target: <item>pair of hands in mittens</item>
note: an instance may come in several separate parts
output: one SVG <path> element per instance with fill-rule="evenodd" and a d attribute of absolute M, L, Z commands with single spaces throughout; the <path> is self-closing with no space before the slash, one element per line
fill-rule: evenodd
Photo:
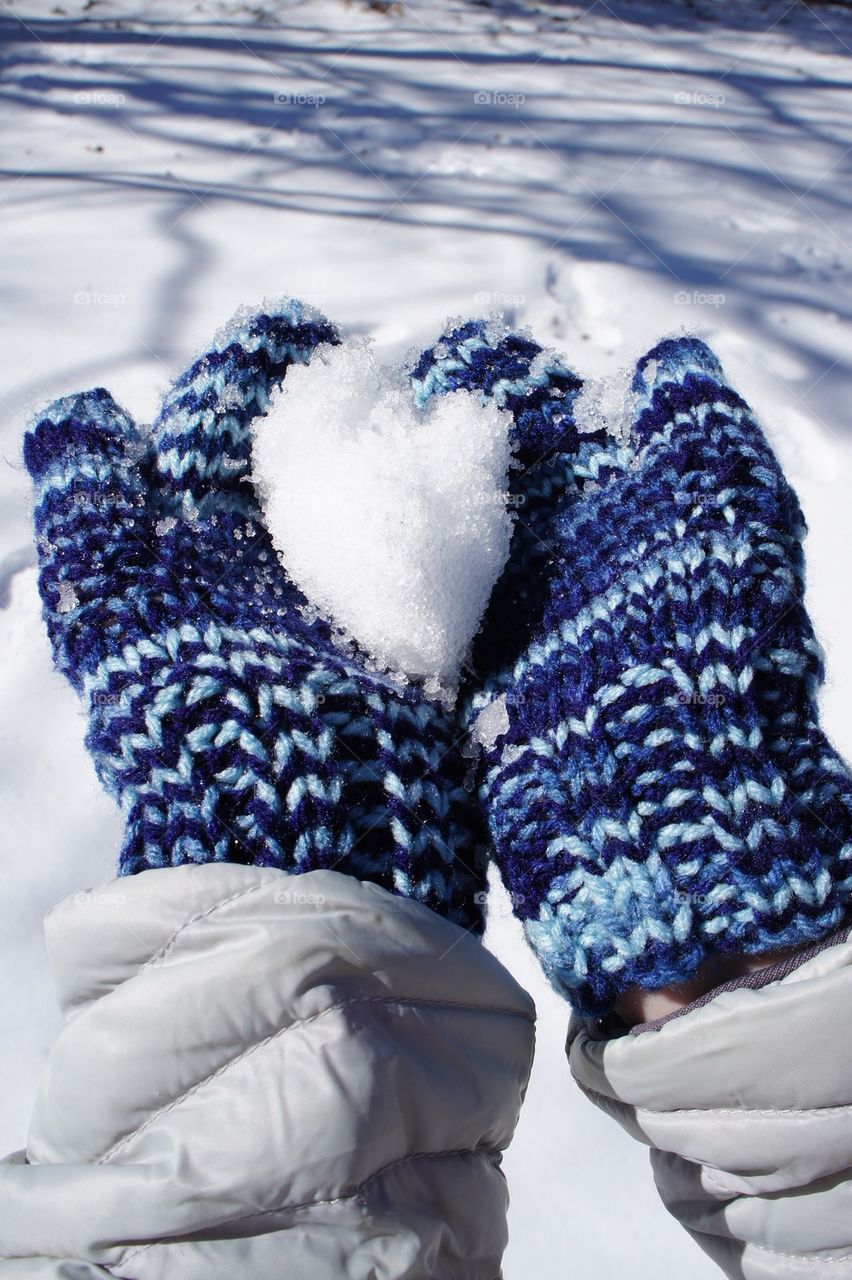
<path fill-rule="evenodd" d="M 413 684 L 403 688 L 336 644 L 330 625 L 312 614 L 277 558 L 250 480 L 251 425 L 290 366 L 340 338 L 324 316 L 287 300 L 236 320 L 171 388 L 150 434 L 144 436 L 103 389 L 57 401 L 39 416 L 25 441 L 25 459 L 36 486 L 41 595 L 57 663 L 88 703 L 88 745 L 103 783 L 125 812 L 120 871 L 220 859 L 301 871 L 332 867 L 418 900 L 467 929 L 481 927 L 483 817 L 514 905 L 549 977 L 580 1011 L 601 1014 L 631 985 L 658 986 L 694 974 L 710 952 L 767 949 L 823 933 L 841 917 L 849 891 L 845 864 L 850 807 L 848 775 L 819 732 L 814 699 L 822 667 L 804 607 L 799 507 L 758 427 L 705 345 L 689 339 L 661 344 L 637 366 L 632 439 L 578 431 L 572 411 L 581 380 L 530 338 L 478 320 L 454 327 L 414 364 L 411 392 L 418 402 L 460 389 L 491 399 L 508 411 L 515 464 L 508 480 L 517 517 L 509 562 L 495 588 L 454 715 Z M 478 803 L 469 790 L 464 744 L 485 708 L 499 729 L 485 744 Z M 826 840 L 808 814 L 826 803 L 839 840 Z"/>

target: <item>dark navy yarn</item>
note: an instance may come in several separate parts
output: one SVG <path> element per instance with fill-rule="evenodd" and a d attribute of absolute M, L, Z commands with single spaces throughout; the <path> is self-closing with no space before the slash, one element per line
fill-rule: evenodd
<path fill-rule="evenodd" d="M 319 314 L 290 301 L 238 319 L 170 389 L 150 436 L 145 436 L 102 388 L 56 401 L 38 416 L 24 440 L 24 459 L 36 485 L 35 517 L 43 608 L 57 664 L 82 696 L 90 718 L 86 741 L 102 782 L 121 805 L 126 825 L 118 869 L 125 874 L 182 863 L 221 860 L 301 871 L 335 868 L 422 902 L 463 927 L 481 928 L 482 875 L 476 861 L 478 817 L 466 791 L 455 723 L 416 687 L 402 687 L 370 669 L 356 652 L 339 648 L 329 623 L 316 618 L 281 566 L 262 520 L 250 477 L 251 425 L 293 362 L 306 362 L 320 344 L 339 341 L 333 327 Z"/>
<path fill-rule="evenodd" d="M 553 985 L 584 1015 L 601 1017 L 630 986 L 657 988 L 689 978 L 713 952 L 758 954 L 824 937 L 847 915 L 852 884 L 852 776 L 819 728 L 817 698 L 824 665 L 804 604 L 803 518 L 797 499 L 745 402 L 727 385 L 713 352 L 697 339 L 664 341 L 638 363 L 633 389 L 639 399 L 629 448 L 599 434 L 577 434 L 570 411 L 579 381 L 520 334 L 498 337 L 481 323 L 451 333 L 419 371 L 428 390 L 467 388 L 496 398 L 513 412 L 517 469 L 512 490 L 522 496 L 510 562 L 486 615 L 462 712 L 468 725 L 481 707 L 501 696 L 509 728 L 484 755 L 480 791 L 497 863 L 529 939 Z"/>
<path fill-rule="evenodd" d="M 797 499 L 747 405 L 725 382 L 716 358 L 703 343 L 689 339 L 660 344 L 639 364 L 634 389 L 640 397 L 632 440 L 634 456 L 623 472 L 566 509 L 558 525 L 564 569 L 552 577 L 542 628 L 514 667 L 517 700 L 509 707 L 509 731 L 489 754 L 483 790 L 498 859 L 527 932 L 550 978 L 582 1013 L 600 1015 L 633 984 L 651 989 L 688 978 L 714 952 L 758 954 L 819 939 L 835 928 L 848 909 L 852 872 L 852 777 L 818 728 L 816 694 L 823 668 L 803 599 L 802 516 Z"/>
<path fill-rule="evenodd" d="M 509 331 L 495 320 L 478 319 L 450 328 L 435 346 L 422 354 L 411 373 L 417 398 L 423 404 L 430 396 L 464 390 L 497 404 L 511 415 L 512 468 L 508 479 L 509 503 L 514 519 L 510 558 L 494 589 L 468 665 L 459 703 L 461 719 L 468 725 L 482 706 L 510 685 L 512 666 L 540 622 L 555 549 L 555 524 L 564 505 L 578 496 L 587 482 L 600 482 L 608 473 L 613 445 L 602 432 L 578 433 L 572 410 L 583 381 L 553 352 L 545 350 L 527 334 Z"/>

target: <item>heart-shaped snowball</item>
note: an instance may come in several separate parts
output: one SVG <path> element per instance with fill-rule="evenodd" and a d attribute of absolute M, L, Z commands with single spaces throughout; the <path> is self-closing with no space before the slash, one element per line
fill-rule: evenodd
<path fill-rule="evenodd" d="M 255 423 L 254 476 L 272 538 L 286 570 L 312 603 L 358 641 L 383 667 L 452 686 L 480 623 L 493 586 L 507 560 L 511 531 L 504 493 L 509 462 L 508 414 L 464 391 L 435 397 L 422 410 L 416 407 L 407 375 L 378 366 L 367 342 L 352 342 L 316 351 L 309 365 L 291 367 L 267 414 Z"/>

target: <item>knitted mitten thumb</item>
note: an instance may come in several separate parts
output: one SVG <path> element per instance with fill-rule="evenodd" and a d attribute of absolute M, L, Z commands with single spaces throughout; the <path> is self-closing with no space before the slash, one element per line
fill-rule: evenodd
<path fill-rule="evenodd" d="M 574 406 L 583 383 L 557 352 L 541 347 L 529 333 L 513 331 L 494 317 L 450 325 L 435 345 L 422 353 L 411 374 L 418 402 L 464 390 L 507 411 L 512 460 L 508 476 L 508 503 L 515 517 L 509 559 L 494 588 L 467 666 L 457 707 L 463 733 L 482 708 L 510 687 L 513 664 L 540 624 L 560 513 L 590 483 L 601 484 L 612 469 L 615 443 L 603 430 L 580 432 L 574 419 Z"/>
<path fill-rule="evenodd" d="M 659 988 L 692 976 L 713 952 L 760 954 L 823 937 L 843 919 L 852 889 L 852 778 L 818 728 L 815 696 L 823 669 L 803 601 L 802 518 L 798 503 L 748 406 L 725 382 L 717 360 L 702 342 L 686 339 L 662 343 L 639 363 L 634 384 L 638 405 L 629 458 L 621 471 L 567 506 L 558 525 L 559 546 L 541 629 L 516 664 L 504 714 L 509 727 L 486 752 L 483 796 L 498 864 L 531 943 L 553 984 L 584 1014 L 600 1016 L 630 987 Z"/>
<path fill-rule="evenodd" d="M 152 533 L 145 509 L 144 460 L 147 448 L 133 422 L 103 387 L 55 400 L 38 418 L 24 440 L 24 461 L 36 487 L 35 529 L 39 563 L 39 590 L 56 664 L 79 692 L 85 675 L 112 646 L 141 634 L 139 620 L 128 614 L 125 601 L 135 593 L 149 566 Z"/>

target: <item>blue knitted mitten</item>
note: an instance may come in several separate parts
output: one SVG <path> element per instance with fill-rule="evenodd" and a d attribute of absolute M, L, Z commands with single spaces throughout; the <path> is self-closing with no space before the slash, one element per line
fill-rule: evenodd
<path fill-rule="evenodd" d="M 40 414 L 25 439 L 24 458 L 35 484 L 41 596 L 56 663 L 85 701 L 89 720 L 86 742 L 104 786 L 119 802 L 127 825 L 118 868 L 122 874 L 183 863 L 222 860 L 301 871 L 334 867 L 426 904 L 463 927 L 481 928 L 481 875 L 475 860 L 477 816 L 463 785 L 465 766 L 456 745 L 457 725 L 416 686 L 401 688 L 334 643 L 330 625 L 313 617 L 276 555 L 249 478 L 251 425 L 293 362 L 306 363 L 319 345 L 339 340 L 322 315 L 287 301 L 237 319 L 171 388 L 148 438 L 102 388 L 57 401 Z"/>
<path fill-rule="evenodd" d="M 632 985 L 655 988 L 690 977 L 712 952 L 758 954 L 820 938 L 836 927 L 848 910 L 852 876 L 852 777 L 818 727 L 817 695 L 823 664 L 803 602 L 802 517 L 798 502 L 746 404 L 725 384 L 721 369 L 706 345 L 687 339 L 663 343 L 640 362 L 634 385 L 639 401 L 630 452 L 606 447 L 603 482 L 563 501 L 554 525 L 557 546 L 540 625 L 516 661 L 504 709 L 506 730 L 486 753 L 482 795 L 498 863 L 528 937 L 552 983 L 584 1014 L 600 1016 Z"/>

